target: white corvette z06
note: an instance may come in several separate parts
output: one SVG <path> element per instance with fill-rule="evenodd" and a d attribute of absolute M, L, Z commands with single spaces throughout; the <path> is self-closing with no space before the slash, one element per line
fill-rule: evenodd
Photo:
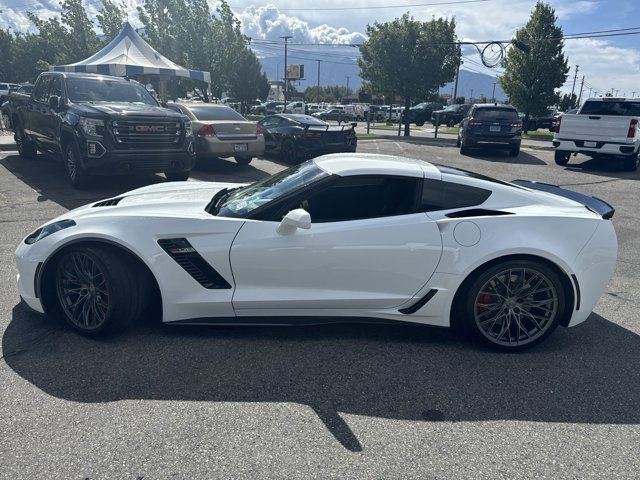
<path fill-rule="evenodd" d="M 611 220 L 614 209 L 604 201 L 553 186 L 524 181 L 505 183 L 467 172 L 412 159 L 379 155 L 343 154 L 319 157 L 250 185 L 198 182 L 179 182 L 148 186 L 68 212 L 28 235 L 16 250 L 21 299 L 34 310 L 62 318 L 79 333 L 94 335 L 117 330 L 135 321 L 148 301 L 161 302 L 163 322 L 177 324 L 289 324 L 370 319 L 462 327 L 493 347 L 515 350 L 541 342 L 558 326 L 573 326 L 587 319 L 614 271 L 618 244 Z"/>

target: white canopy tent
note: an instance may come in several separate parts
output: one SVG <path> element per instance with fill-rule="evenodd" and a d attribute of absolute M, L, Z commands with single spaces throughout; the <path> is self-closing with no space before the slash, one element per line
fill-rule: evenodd
<path fill-rule="evenodd" d="M 186 69 L 174 63 L 153 49 L 134 29 L 128 21 L 117 36 L 106 46 L 92 56 L 82 61 L 67 65 L 50 67 L 50 71 L 79 72 L 94 73 L 117 76 L 158 75 L 162 81 L 170 77 L 183 77 L 201 81 L 211 84 L 210 72 Z"/>

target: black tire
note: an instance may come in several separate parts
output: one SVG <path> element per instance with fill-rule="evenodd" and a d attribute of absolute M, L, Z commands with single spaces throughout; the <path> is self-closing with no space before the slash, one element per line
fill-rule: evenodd
<path fill-rule="evenodd" d="M 253 157 L 243 156 L 235 156 L 234 158 L 237 163 L 241 165 L 249 165 L 253 159 Z"/>
<path fill-rule="evenodd" d="M 460 154 L 463 155 L 468 155 L 469 151 L 469 149 L 464 140 L 465 139 L 460 139 Z"/>
<path fill-rule="evenodd" d="M 450 127 L 454 127 L 456 124 L 455 120 L 452 119 L 448 121 L 447 124 Z"/>
<path fill-rule="evenodd" d="M 456 147 L 460 148 L 461 146 L 461 141 L 459 136 L 458 135 L 456 143 Z"/>
<path fill-rule="evenodd" d="M 295 143 L 290 139 L 284 139 L 281 144 L 280 149 L 280 156 L 282 160 L 289 164 L 296 164 L 298 160 L 298 155 L 296 149 Z"/>
<path fill-rule="evenodd" d="M 69 142 L 65 147 L 64 164 L 68 179 L 70 183 L 74 188 L 81 189 L 85 188 L 89 184 L 90 176 L 85 170 L 80 161 L 81 156 L 79 148 L 75 142 Z"/>
<path fill-rule="evenodd" d="M 165 172 L 165 177 L 166 177 L 168 181 L 172 182 L 181 181 L 187 181 L 190 175 L 190 171 L 181 171 L 179 172 Z"/>
<path fill-rule="evenodd" d="M 423 126 L 426 123 L 423 121 L 419 121 L 421 122 L 416 122 L 415 125 L 419 127 Z"/>
<path fill-rule="evenodd" d="M 568 164 L 571 153 L 567 151 L 562 151 L 556 150 L 554 153 L 554 159 L 556 164 L 562 166 L 564 166 Z"/>
<path fill-rule="evenodd" d="M 519 146 L 514 146 L 510 148 L 509 152 L 509 156 L 512 157 L 516 157 L 519 155 L 520 151 L 520 146 L 518 145 Z"/>
<path fill-rule="evenodd" d="M 97 336 L 121 332 L 139 318 L 145 302 L 145 291 L 138 273 L 122 255 L 110 249 L 97 247 L 78 247 L 65 252 L 56 261 L 53 275 L 49 276 L 53 282 L 53 291 L 51 297 L 55 302 L 55 310 L 64 322 L 76 331 L 86 336 Z M 73 275 L 74 263 L 87 275 L 81 279 Z M 84 291 L 84 301 L 79 299 Z"/>
<path fill-rule="evenodd" d="M 623 170 L 632 172 L 637 170 L 638 166 L 639 159 L 639 155 L 638 154 L 634 154 L 624 158 L 623 163 Z"/>
<path fill-rule="evenodd" d="M 37 154 L 37 150 L 26 136 L 22 127 L 21 123 L 16 123 L 15 128 L 14 138 L 18 152 L 21 157 L 25 159 L 34 159 Z"/>
<path fill-rule="evenodd" d="M 567 296 L 561 280 L 555 270 L 541 262 L 529 260 L 512 260 L 496 264 L 472 278 L 456 296 L 454 307 L 452 311 L 452 324 L 473 336 L 487 346 L 501 351 L 518 351 L 537 345 L 549 336 L 561 322 L 565 314 Z M 506 285 L 512 285 L 522 291 L 526 284 L 519 282 L 527 278 L 524 271 L 529 275 L 528 286 L 544 293 L 535 293 L 521 301 L 517 293 L 507 293 Z M 503 274 L 506 282 L 496 282 L 494 286 L 503 289 L 504 298 L 497 294 L 486 293 L 493 279 Z M 505 319 L 496 325 L 492 314 Z M 520 339 L 520 333 L 527 334 L 527 328 L 529 337 Z M 533 307 L 525 306 L 526 302 L 538 305 Z M 545 288 L 539 288 L 540 284 L 530 286 L 540 281 Z M 500 333 L 507 334 L 509 338 L 499 337 Z M 499 305 L 488 309 L 483 305 Z M 497 314 L 490 312 L 499 308 L 501 309 Z M 512 280 L 515 275 L 525 275 Z M 526 308 L 529 314 L 523 313 Z M 552 297 L 552 301 L 544 298 Z M 505 308 L 509 308 L 509 312 L 505 312 Z M 517 339 L 513 338 L 517 332 Z"/>

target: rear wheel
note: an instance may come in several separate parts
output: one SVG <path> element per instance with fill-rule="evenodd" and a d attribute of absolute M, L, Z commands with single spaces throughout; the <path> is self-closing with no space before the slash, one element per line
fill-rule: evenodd
<path fill-rule="evenodd" d="M 75 142 L 69 142 L 65 148 L 65 167 L 69 181 L 73 187 L 80 189 L 85 188 L 89 182 L 90 178 L 89 174 L 85 170 L 80 161 L 80 157 L 81 157 L 79 149 Z"/>
<path fill-rule="evenodd" d="M 564 151 L 560 151 L 556 150 L 554 154 L 554 159 L 556 164 L 562 166 L 563 166 L 567 165 L 570 158 L 570 152 Z"/>
<path fill-rule="evenodd" d="M 639 154 L 633 154 L 623 160 L 623 169 L 626 171 L 636 171 L 638 167 L 639 158 Z"/>
<path fill-rule="evenodd" d="M 168 181 L 172 182 L 177 181 L 187 181 L 191 173 L 188 171 L 185 172 L 165 172 L 165 177 L 166 177 Z"/>
<path fill-rule="evenodd" d="M 564 313 L 566 298 L 565 292 L 558 274 L 551 268 L 539 262 L 526 260 L 515 260 L 494 265 L 477 277 L 459 299 L 461 305 L 457 305 L 456 313 L 462 316 L 463 326 L 477 338 L 487 345 L 497 349 L 514 351 L 529 347 L 541 342 L 558 326 Z"/>
<path fill-rule="evenodd" d="M 295 145 L 293 141 L 289 139 L 282 140 L 280 151 L 282 160 L 290 164 L 295 164 L 297 161 L 297 153 Z"/>
<path fill-rule="evenodd" d="M 460 146 L 460 154 L 462 155 L 466 155 L 469 153 L 469 149 L 463 137 L 459 140 Z"/>
<path fill-rule="evenodd" d="M 423 121 L 418 121 L 414 124 L 419 127 L 423 126 L 425 122 Z"/>
<path fill-rule="evenodd" d="M 235 156 L 234 158 L 237 163 L 241 165 L 249 165 L 251 162 L 253 158 L 252 157 L 244 156 Z"/>
<path fill-rule="evenodd" d="M 143 293 L 136 274 L 121 255 L 107 249 L 87 247 L 80 247 L 67 252 L 56 262 L 54 279 L 55 285 L 55 298 L 58 311 L 67 324 L 80 333 L 93 336 L 120 331 L 124 329 L 139 317 L 144 303 Z"/>
<path fill-rule="evenodd" d="M 512 157 L 516 157 L 519 155 L 520 151 L 520 146 L 518 145 L 516 146 L 512 146 L 509 151 L 509 156 Z"/>
<path fill-rule="evenodd" d="M 22 127 L 18 122 L 15 126 L 15 132 L 14 137 L 16 144 L 17 149 L 20 156 L 25 159 L 34 159 L 37 153 L 37 150 L 26 136 Z"/>

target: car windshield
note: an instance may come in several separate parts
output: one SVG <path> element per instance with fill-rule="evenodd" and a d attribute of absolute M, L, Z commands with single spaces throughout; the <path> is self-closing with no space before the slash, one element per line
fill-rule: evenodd
<path fill-rule="evenodd" d="M 603 100 L 601 101 L 586 101 L 579 113 L 581 114 L 594 115 L 628 116 L 640 116 L 640 102 L 614 101 Z"/>
<path fill-rule="evenodd" d="M 197 120 L 206 121 L 228 120 L 231 121 L 247 121 L 244 117 L 230 107 L 201 105 L 203 106 L 192 106 L 188 107 Z"/>
<path fill-rule="evenodd" d="M 307 125 L 325 126 L 328 124 L 323 121 L 311 116 L 307 115 L 303 115 L 287 115 L 283 117 L 294 121 L 300 123 Z"/>
<path fill-rule="evenodd" d="M 519 118 L 516 110 L 511 108 L 478 108 L 474 114 L 474 118 L 481 120 L 516 120 Z"/>
<path fill-rule="evenodd" d="M 66 82 L 68 99 L 79 104 L 79 102 L 99 103 L 103 102 L 130 103 L 144 104 L 157 106 L 158 104 L 145 88 L 139 84 L 131 81 L 113 80 L 101 78 L 75 78 L 69 77 Z"/>
<path fill-rule="evenodd" d="M 225 217 L 245 217 L 258 208 L 292 193 L 313 183 L 329 175 L 312 161 L 308 161 L 299 165 L 292 167 L 256 183 L 234 191 L 225 199 L 221 201 L 221 205 L 211 211 L 212 214 Z"/>

